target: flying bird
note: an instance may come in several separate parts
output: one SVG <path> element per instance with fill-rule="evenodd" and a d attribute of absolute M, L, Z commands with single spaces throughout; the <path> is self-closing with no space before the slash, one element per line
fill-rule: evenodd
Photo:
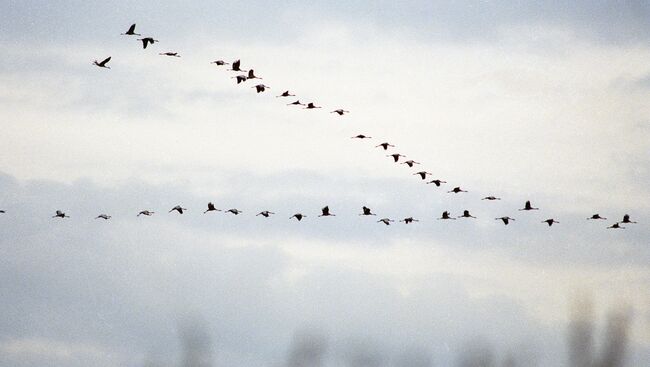
<path fill-rule="evenodd" d="M 400 221 L 400 222 L 404 222 L 405 224 L 409 224 L 413 222 L 419 222 L 419 220 L 415 219 L 412 217 L 408 217 L 406 218 L 405 218 L 401 220 Z"/>
<path fill-rule="evenodd" d="M 482 200 L 487 200 L 492 201 L 496 200 L 500 200 L 502 199 L 494 196 L 487 196 L 481 199 Z"/>
<path fill-rule="evenodd" d="M 623 217 L 623 219 L 621 223 L 630 223 L 634 224 L 638 222 L 635 221 L 631 221 L 630 219 L 630 215 L 626 214 Z"/>
<path fill-rule="evenodd" d="M 504 225 L 508 225 L 509 223 L 509 221 L 513 221 L 516 219 L 506 216 L 505 217 L 495 218 L 495 220 L 499 220 L 503 221 Z"/>
<path fill-rule="evenodd" d="M 611 229 L 625 229 L 625 227 L 620 226 L 620 224 L 621 223 L 617 222 L 612 225 L 606 228 Z"/>
<path fill-rule="evenodd" d="M 406 164 L 410 167 L 412 167 L 416 164 L 418 164 L 419 166 L 420 163 L 413 160 L 408 160 L 401 163 L 402 164 Z"/>
<path fill-rule="evenodd" d="M 307 216 L 300 213 L 297 213 L 295 214 L 288 219 L 296 218 L 299 222 L 300 221 Z"/>
<path fill-rule="evenodd" d="M 248 79 L 262 79 L 262 78 L 255 76 L 253 68 L 252 70 L 251 68 L 248 72 L 248 76 L 247 74 Z"/>
<path fill-rule="evenodd" d="M 135 31 L 136 23 L 132 24 L 126 32 L 121 34 L 122 35 L 134 35 L 141 36 L 141 34 L 135 33 Z"/>
<path fill-rule="evenodd" d="M 588 220 L 607 220 L 607 218 L 600 216 L 597 212 L 596 214 L 594 214 L 590 217 L 586 219 Z"/>
<path fill-rule="evenodd" d="M 553 225 L 555 223 L 559 223 L 557 224 L 561 223 L 557 221 L 552 218 L 542 221 L 542 223 L 547 223 L 549 227 Z"/>
<path fill-rule="evenodd" d="M 65 213 L 59 210 L 56 210 L 55 215 L 51 218 L 70 218 Z"/>
<path fill-rule="evenodd" d="M 142 42 L 143 46 L 143 49 L 146 49 L 149 44 L 154 44 L 155 42 L 159 42 L 159 41 L 154 39 L 151 37 L 144 37 L 146 38 L 137 39 Z"/>
<path fill-rule="evenodd" d="M 462 215 L 457 218 L 476 218 L 476 217 L 471 215 L 469 211 L 470 210 L 464 210 Z"/>
<path fill-rule="evenodd" d="M 227 210 L 228 213 L 231 213 L 235 215 L 238 215 L 242 213 L 243 212 L 237 209 L 234 208 L 232 209 Z"/>
<path fill-rule="evenodd" d="M 531 202 L 526 200 L 524 208 L 518 210 L 521 211 L 538 210 L 540 209 L 532 207 Z"/>
<path fill-rule="evenodd" d="M 6 213 L 6 211 L 4 210 L 0 210 L 0 214 Z"/>
<path fill-rule="evenodd" d="M 93 61 L 93 64 L 99 67 L 106 68 L 110 69 L 110 67 L 105 65 L 111 60 L 111 58 L 110 56 L 103 60 L 104 61 L 99 62 L 96 60 Z"/>
<path fill-rule="evenodd" d="M 328 206 L 326 206 L 321 209 L 322 213 L 319 217 L 326 216 L 335 216 L 335 214 L 330 213 L 330 210 Z"/>
<path fill-rule="evenodd" d="M 140 215 L 149 216 L 153 215 L 155 212 L 147 210 L 144 210 L 138 213 L 140 214 L 136 215 L 139 217 Z"/>
<path fill-rule="evenodd" d="M 438 179 L 433 180 L 426 183 L 428 184 L 434 184 L 438 187 L 440 187 L 442 183 L 446 183 L 448 182 Z"/>
<path fill-rule="evenodd" d="M 214 204 L 211 202 L 210 201 L 207 205 L 208 209 L 204 211 L 204 214 L 211 211 L 221 211 L 221 210 L 216 208 Z"/>
<path fill-rule="evenodd" d="M 295 101 L 286 105 L 289 105 L 287 106 L 292 105 L 300 105 L 304 106 L 306 104 L 299 102 L 301 101 L 297 100 Z"/>
<path fill-rule="evenodd" d="M 288 91 L 285 91 L 281 94 L 277 96 L 276 97 L 276 98 L 281 97 L 287 97 L 294 96 L 296 95 L 292 94 L 287 90 Z"/>
<path fill-rule="evenodd" d="M 329 112 L 332 113 L 336 113 L 342 116 L 343 115 L 347 113 L 349 113 L 349 111 L 341 109 L 336 109 L 336 110 Z"/>
<path fill-rule="evenodd" d="M 182 57 L 176 52 L 166 52 L 162 53 L 159 53 L 159 55 L 174 57 Z"/>
<path fill-rule="evenodd" d="M 382 143 L 374 147 L 381 147 L 385 150 L 387 150 L 389 146 L 390 147 L 395 147 L 394 145 L 387 143 L 389 142 L 386 142 Z"/>
<path fill-rule="evenodd" d="M 372 137 L 364 135 L 362 135 L 364 134 L 361 134 L 351 137 L 353 139 L 368 139 Z"/>
<path fill-rule="evenodd" d="M 427 176 L 427 175 L 431 175 L 433 174 L 425 171 L 421 171 L 413 174 L 414 175 L 419 175 L 423 181 L 424 180 L 425 180 Z"/>
<path fill-rule="evenodd" d="M 455 220 L 456 218 L 451 217 L 449 212 L 448 211 L 444 211 L 441 216 L 438 220 Z"/>
<path fill-rule="evenodd" d="M 172 211 L 176 211 L 180 214 L 184 214 L 182 213 L 188 209 L 184 208 L 183 208 L 179 205 L 176 206 L 169 210 L 170 214 Z"/>
<path fill-rule="evenodd" d="M 228 70 L 233 71 L 238 71 L 245 72 L 245 70 L 243 70 L 240 68 L 241 62 L 240 60 L 237 60 L 232 63 L 232 69 L 228 69 Z"/>
<path fill-rule="evenodd" d="M 394 222 L 395 221 L 388 218 L 383 218 L 376 222 L 379 222 L 377 223 L 381 222 L 385 224 L 386 225 L 390 225 L 390 222 Z"/>
<path fill-rule="evenodd" d="M 407 157 L 404 155 L 400 154 L 396 153 L 396 154 L 387 155 L 386 157 L 392 157 L 394 160 L 394 162 L 398 162 L 399 158 L 402 157 Z"/>
<path fill-rule="evenodd" d="M 309 103 L 308 103 L 306 107 L 302 108 L 305 109 L 314 109 L 321 108 L 323 107 L 317 106 L 313 103 L 311 102 Z"/>
<path fill-rule="evenodd" d="M 212 64 L 216 64 L 218 66 L 229 65 L 229 63 L 224 62 L 226 61 L 220 60 L 216 60 L 210 63 Z"/>
<path fill-rule="evenodd" d="M 247 80 L 247 76 L 245 75 L 237 75 L 239 76 L 231 77 L 236 79 L 237 84 L 239 84 L 246 81 Z"/>
<path fill-rule="evenodd" d="M 102 219 L 107 220 L 111 218 L 111 216 L 106 214 L 102 214 L 98 215 L 95 219 Z"/>
<path fill-rule="evenodd" d="M 257 93 L 259 93 L 264 92 L 268 87 L 270 90 L 270 87 L 266 86 L 263 84 L 259 84 L 253 87 L 255 88 Z"/>
<path fill-rule="evenodd" d="M 362 213 L 358 215 L 364 215 L 362 216 L 377 215 L 373 213 L 372 213 L 370 208 L 363 206 L 362 209 Z"/>
<path fill-rule="evenodd" d="M 262 211 L 255 216 L 257 216 L 261 215 L 267 218 L 271 215 L 276 214 L 273 212 L 271 212 L 267 210 L 263 211 Z"/>
<path fill-rule="evenodd" d="M 464 193 L 468 191 L 463 190 L 459 187 L 456 187 L 451 190 L 447 192 L 450 193 L 459 193 L 463 192 Z"/>

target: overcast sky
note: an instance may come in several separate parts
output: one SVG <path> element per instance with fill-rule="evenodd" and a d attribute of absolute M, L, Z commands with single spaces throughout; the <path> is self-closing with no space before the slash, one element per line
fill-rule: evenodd
<path fill-rule="evenodd" d="M 497 367 L 512 359 L 519 366 L 567 366 L 566 336 L 572 301 L 593 299 L 598 344 L 610 312 L 624 310 L 632 315 L 627 366 L 650 365 L 650 129 L 650 7 L 647 2 L 470 2 L 390 1 L 284 2 L 170 2 L 7 1 L 0 3 L 0 147 L 0 270 L 0 366 L 199 366 L 201 358 L 215 366 L 300 366 L 302 361 L 325 366 L 469 366 L 467 355 L 489 356 Z M 209 63 L 215 59 L 242 60 L 242 69 L 253 69 L 271 89 L 256 95 L 253 80 L 237 86 L 226 68 Z M 393 163 L 376 145 L 386 140 L 397 146 L 391 150 L 423 163 L 416 169 Z M 274 97 L 287 89 L 324 109 L 308 111 L 284 105 L 292 100 Z M 134 22 L 138 32 L 161 40 L 144 51 L 136 38 L 120 35 Z M 413 173 L 423 168 L 449 183 L 439 188 L 425 184 Z M 210 200 L 220 209 L 240 208 L 243 215 L 201 214 Z M 444 209 L 458 216 L 468 208 L 478 219 L 436 221 Z M 628 213 L 638 222 L 621 231 L 604 229 Z M 375 223 L 381 217 L 400 219 L 409 215 L 421 220 L 411 225 Z M 506 214 L 517 219 L 508 228 L 493 219 Z M 111 55 L 110 71 L 90 65 Z M 371 207 L 378 217 L 359 217 L 363 204 Z M 183 215 L 166 212 L 178 203 L 190 209 Z M 50 218 L 58 208 L 72 217 L 63 221 Z M 338 216 L 316 218 L 325 204 Z M 253 216 L 265 208 L 278 214 L 268 219 Z M 517 211 L 529 199 L 540 211 Z M 337 107 L 352 111 L 344 117 L 328 113 Z M 288 221 L 298 211 L 309 216 L 302 222 Z M 157 212 L 153 217 L 135 217 L 144 208 Z M 595 212 L 607 217 L 608 221 L 586 221 Z M 470 192 L 456 195 L 446 192 L 457 185 Z M 158 56 L 165 51 L 179 52 L 181 59 Z M 561 222 L 550 228 L 540 222 L 549 217 Z M 110 221 L 93 220 L 100 212 L 114 216 Z M 504 198 L 499 202 L 480 201 L 487 194 Z M 370 140 L 349 139 L 363 132 Z"/>

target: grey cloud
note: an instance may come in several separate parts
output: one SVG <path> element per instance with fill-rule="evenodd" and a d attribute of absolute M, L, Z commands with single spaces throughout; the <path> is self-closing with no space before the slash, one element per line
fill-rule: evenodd
<path fill-rule="evenodd" d="M 106 38 L 108 30 L 116 34 L 125 30 L 131 22 L 139 22 L 140 31 L 169 38 L 190 37 L 198 31 L 244 41 L 285 42 L 295 37 L 312 24 L 322 22 L 341 23 L 355 27 L 362 37 L 375 37 L 374 32 L 363 28 L 368 24 L 383 28 L 390 32 L 405 31 L 414 38 L 460 42 L 493 41 L 498 38 L 501 30 L 510 26 L 550 25 L 571 28 L 577 35 L 599 42 L 639 42 L 646 39 L 650 29 L 647 20 L 650 10 L 648 3 L 641 1 L 615 2 L 609 1 L 580 1 L 560 4 L 552 1 L 530 2 L 474 2 L 470 1 L 452 2 L 411 1 L 403 2 L 377 1 L 314 2 L 307 4 L 293 1 L 271 6 L 259 1 L 220 3 L 198 1 L 190 3 L 173 1 L 162 4 L 154 2 L 119 2 L 103 3 L 74 1 L 58 2 L 32 0 L 17 2 L 9 1 L 1 8 L 2 20 L 9 30 L 9 42 L 70 42 L 76 39 L 91 41 Z"/>

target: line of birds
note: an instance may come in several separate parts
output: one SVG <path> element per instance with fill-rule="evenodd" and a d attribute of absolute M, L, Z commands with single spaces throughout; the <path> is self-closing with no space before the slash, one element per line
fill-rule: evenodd
<path fill-rule="evenodd" d="M 238 59 L 230 63 L 220 59 L 209 63 L 219 66 L 231 65 L 229 71 L 244 73 L 231 77 L 237 84 L 256 79 L 264 79 L 256 75 L 254 69 L 244 70 L 241 66 L 241 60 Z M 386 154 L 396 163 L 405 164 L 410 168 L 422 164 L 412 159 L 404 160 L 408 156 L 398 153 Z M 299 99 L 287 104 L 287 106 L 303 106 L 303 109 L 321 109 L 313 102 L 303 103 Z M 160 41 L 149 36 L 136 39 L 142 43 L 143 50 L 150 46 Z M 636 223 L 629 220 L 629 215 L 626 214 L 621 222 L 617 222 L 608 227 L 615 229 L 624 228 L 619 224 L 628 223 Z M 111 69 L 107 65 L 111 58 L 110 56 L 100 62 L 96 60 L 92 63 L 98 67 Z M 433 174 L 425 170 L 411 174 L 419 177 L 424 181 Z M 142 36 L 135 32 L 136 24 L 132 24 L 123 35 L 130 36 Z M 438 178 L 425 182 L 438 187 L 447 183 L 447 181 Z M 261 93 L 271 88 L 263 83 L 253 86 L 257 93 Z M 396 146 L 388 142 L 383 142 L 375 146 L 386 151 Z M 533 206 L 528 200 L 520 211 L 539 210 Z M 469 192 L 457 186 L 446 192 L 456 194 Z M 274 97 L 278 98 L 295 97 L 295 95 L 288 90 Z M 360 140 L 371 139 L 373 137 L 363 134 L 358 134 L 350 138 Z M 494 218 L 500 220 L 506 225 L 515 219 L 508 216 Z M 561 223 L 552 217 L 542 222 L 550 226 Z M 330 112 L 343 116 L 351 111 L 339 108 Z M 177 52 L 163 52 L 158 55 L 172 57 L 181 57 Z M 466 209 L 459 218 L 476 218 Z M 439 219 L 445 220 L 449 219 L 455 220 L 446 210 Z M 501 198 L 492 195 L 481 198 L 488 201 L 501 200 Z M 320 216 L 330 216 L 329 207 L 324 207 Z M 406 224 L 418 221 L 410 217 L 400 220 Z M 389 225 L 393 220 L 384 217 L 379 222 Z M 306 216 L 300 213 L 291 216 L 300 221 Z M 175 207 L 170 211 L 178 211 L 181 215 L 185 209 L 180 207 Z M 232 209 L 225 211 L 237 215 L 242 212 L 236 209 Z M 146 210 L 137 214 L 148 216 L 154 213 Z M 272 212 L 265 211 L 257 214 L 268 217 Z M 606 219 L 597 214 L 594 214 L 590 219 Z M 206 212 L 216 210 L 211 202 Z M 96 218 L 108 219 L 111 217 L 103 214 Z M 60 215 L 58 211 L 56 217 L 64 218 L 65 214 Z M 362 215 L 375 215 L 366 213 L 366 206 Z"/>
<path fill-rule="evenodd" d="M 230 213 L 234 215 L 239 215 L 244 212 L 235 208 L 224 210 L 216 208 L 212 202 L 208 202 L 206 210 L 202 213 L 219 212 Z M 478 218 L 471 214 L 469 210 L 464 210 L 461 216 L 453 217 L 449 211 L 443 211 L 439 220 L 455 220 L 458 218 Z M 606 228 L 615 229 L 625 229 L 619 224 L 634 224 L 638 222 L 632 221 L 629 214 L 625 214 L 620 222 L 617 222 Z M 317 217 L 337 216 L 331 212 L 329 206 L 326 206 L 321 209 L 321 214 Z M 167 212 L 176 212 L 183 215 L 188 209 L 180 205 L 176 205 Z M 368 206 L 362 206 L 362 211 L 358 216 L 376 216 Z M 267 210 L 263 210 L 255 215 L 267 218 L 277 213 Z M 495 218 L 495 220 L 501 220 L 505 226 L 516 219 L 507 216 Z M 71 217 L 61 210 L 56 210 L 55 214 L 52 218 L 69 218 Z M 524 207 L 518 210 L 523 211 L 540 210 L 531 206 L 530 201 L 526 201 Z M 136 217 L 154 215 L 156 211 L 148 210 L 141 210 Z M 294 213 L 289 219 L 294 219 L 301 221 L 308 216 L 301 213 Z M 415 222 L 419 222 L 419 220 L 412 217 L 407 217 L 398 221 L 407 224 Z M 608 220 L 597 213 L 585 219 L 588 220 Z M 552 218 L 548 218 L 540 223 L 546 223 L 549 227 L 559 222 Z M 376 222 L 388 225 L 395 221 L 389 218 L 382 218 Z M 106 214 L 101 214 L 94 218 L 108 220 L 113 216 Z M 4 210 L 0 210 L 0 215 L 7 212 Z"/>

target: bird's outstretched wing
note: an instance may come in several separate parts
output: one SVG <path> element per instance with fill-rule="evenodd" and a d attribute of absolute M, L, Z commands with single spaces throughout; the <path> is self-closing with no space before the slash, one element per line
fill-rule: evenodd
<path fill-rule="evenodd" d="M 135 23 L 131 25 L 128 30 L 127 33 L 134 33 L 136 25 Z"/>
<path fill-rule="evenodd" d="M 110 55 L 109 57 L 105 59 L 99 63 L 99 66 L 104 67 L 111 59 Z"/>

